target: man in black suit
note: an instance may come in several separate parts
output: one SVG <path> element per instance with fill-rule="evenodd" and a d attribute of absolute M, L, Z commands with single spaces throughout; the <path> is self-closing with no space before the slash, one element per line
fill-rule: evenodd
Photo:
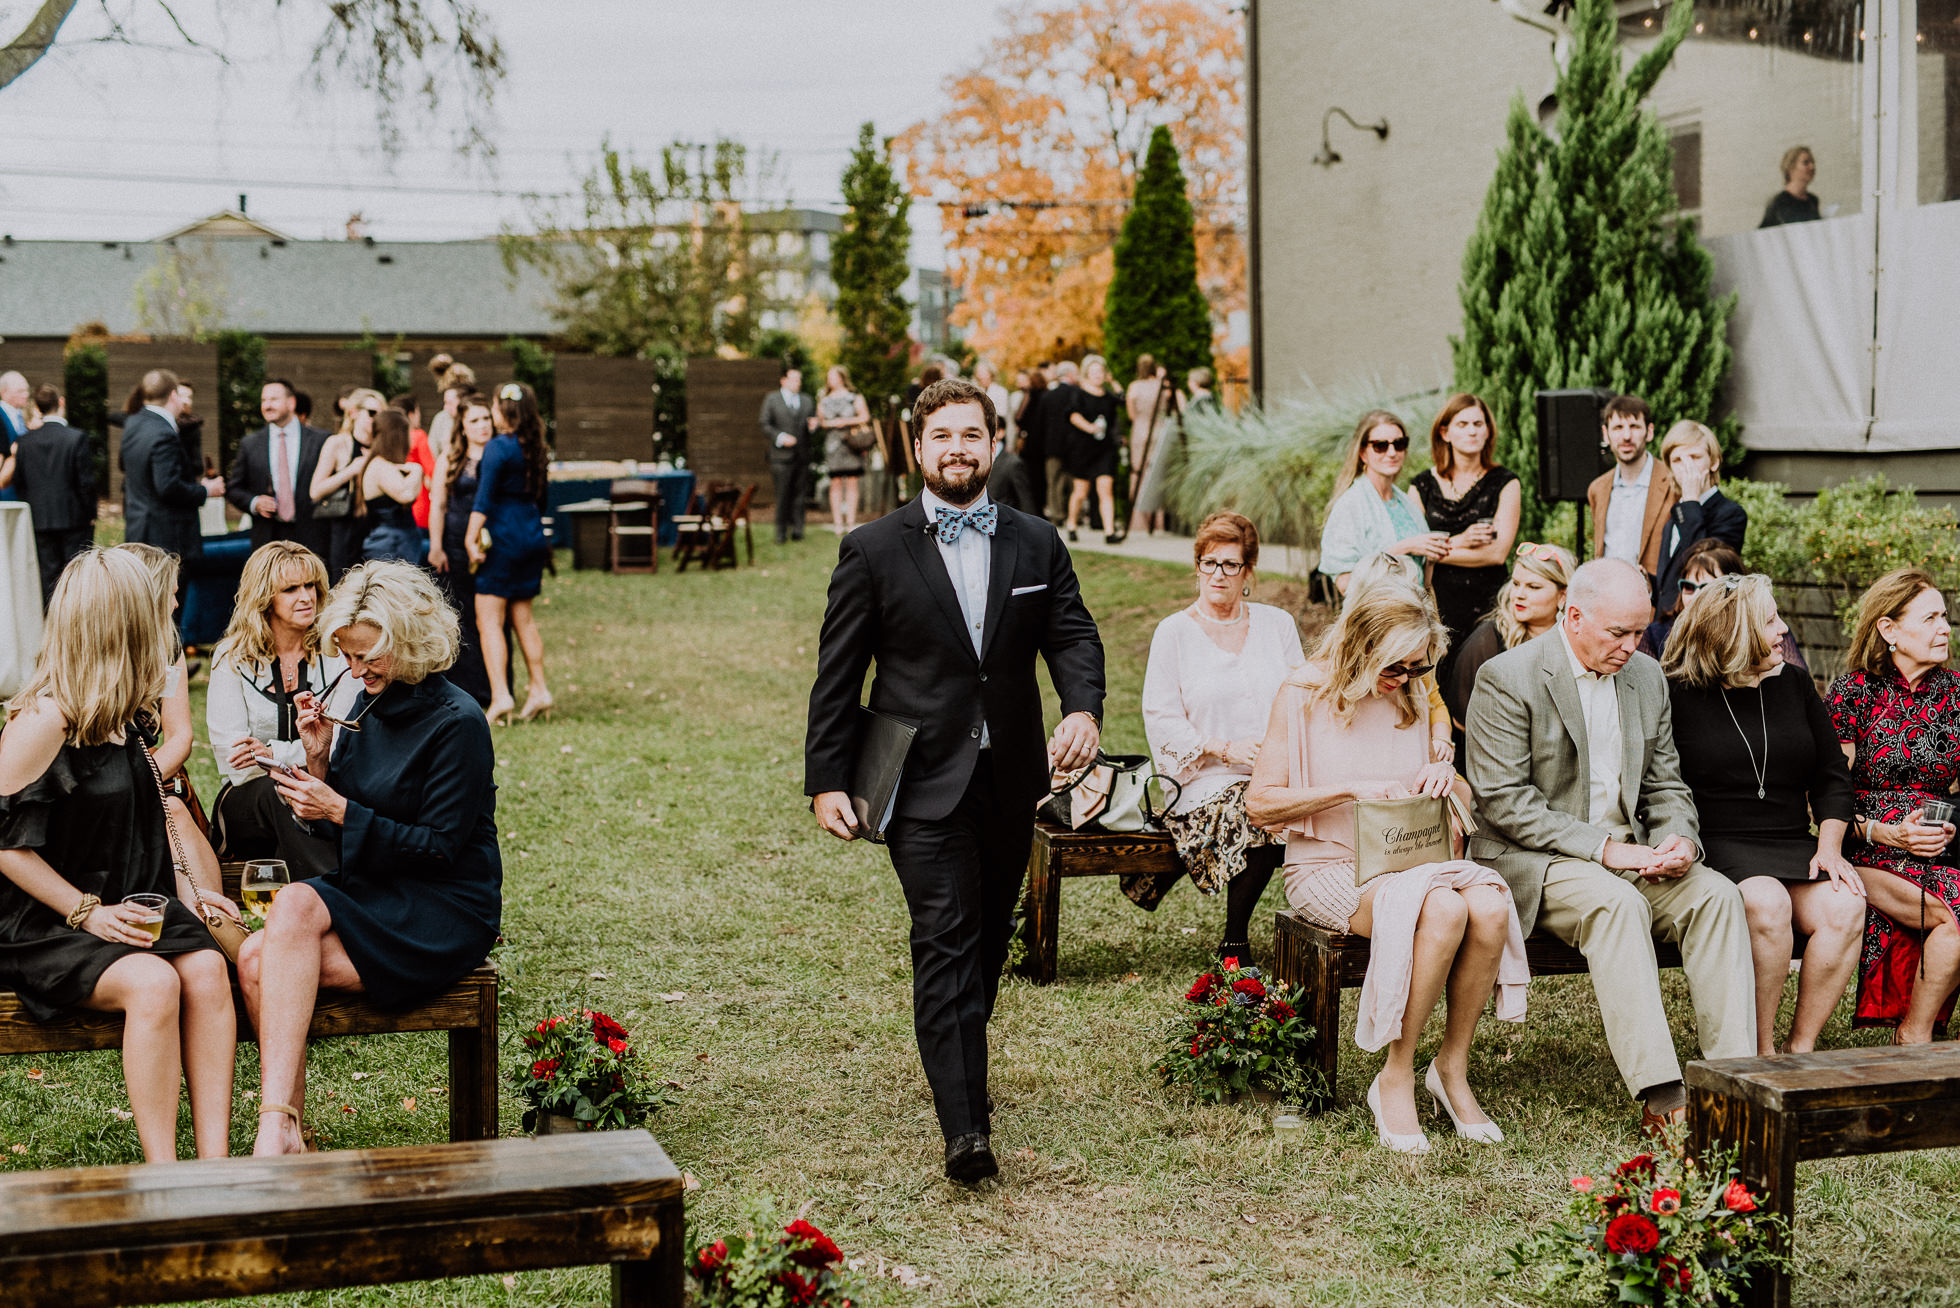
<path fill-rule="evenodd" d="M 1046 499 L 1050 520 L 1059 525 L 1064 519 L 1073 481 L 1068 470 L 1068 456 L 1078 434 L 1068 419 L 1080 394 L 1077 368 L 1075 362 L 1064 360 L 1056 365 L 1053 381 L 1043 394 L 1039 410 L 1039 418 L 1044 436 Z"/>
<path fill-rule="evenodd" d="M 985 492 L 996 423 L 987 394 L 968 381 L 949 379 L 928 385 L 913 407 L 910 434 L 926 486 L 919 499 L 844 536 L 829 590 L 806 734 L 806 789 L 823 829 L 847 841 L 859 834 L 850 799 L 860 690 L 868 666 L 877 664 L 869 707 L 918 725 L 885 836 L 912 918 L 915 1032 L 946 1144 L 945 1169 L 951 1179 L 973 1183 L 999 1170 L 991 1149 L 986 1036 L 1032 837 L 1035 803 L 1050 787 L 1051 770 L 1080 768 L 1095 758 L 1104 693 L 1103 651 L 1096 627 L 1081 598 L 1070 558 L 1052 524 L 990 502 Z M 1062 721 L 1045 744 L 1035 656 L 1044 659 L 1060 698 Z"/>
<path fill-rule="evenodd" d="M 328 523 L 315 521 L 309 489 L 327 433 L 301 423 L 295 413 L 296 392 L 290 382 L 282 378 L 268 378 L 261 389 L 261 415 L 267 425 L 246 435 L 239 445 L 226 478 L 228 502 L 250 517 L 251 542 L 254 549 L 274 540 L 294 541 L 327 558 Z"/>
<path fill-rule="evenodd" d="M 813 453 L 811 447 L 816 425 L 814 402 L 801 392 L 802 379 L 800 370 L 791 367 L 782 374 L 779 390 L 766 397 L 761 410 L 760 426 L 767 443 L 776 498 L 775 538 L 779 545 L 789 539 L 802 540 L 804 533 L 804 499 L 807 477 Z"/>
<path fill-rule="evenodd" d="M 145 407 L 125 420 L 121 444 L 121 463 L 124 474 L 125 537 L 129 541 L 151 544 L 175 554 L 188 563 L 202 554 L 198 510 L 207 499 L 223 496 L 225 484 L 221 477 L 200 478 L 177 434 L 176 419 L 186 401 L 175 373 L 157 368 L 145 374 L 140 387 Z M 180 601 L 188 568 L 180 570 Z"/>
<path fill-rule="evenodd" d="M 65 402 L 54 386 L 44 384 L 33 393 L 32 403 L 40 421 L 24 433 L 14 446 L 12 487 L 31 509 L 44 606 L 67 562 L 92 545 L 96 510 L 94 455 L 88 435 L 65 423 Z"/>

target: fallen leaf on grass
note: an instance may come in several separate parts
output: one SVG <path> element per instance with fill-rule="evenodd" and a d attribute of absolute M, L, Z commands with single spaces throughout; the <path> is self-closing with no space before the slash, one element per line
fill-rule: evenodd
<path fill-rule="evenodd" d="M 27 1071 L 26 1076 L 31 1081 L 38 1081 L 42 1080 L 45 1074 L 43 1070 L 38 1068 L 32 1068 Z"/>
<path fill-rule="evenodd" d="M 28 1151 L 28 1145 L 18 1143 L 11 1146 L 11 1153 L 18 1155 L 25 1155 Z"/>
<path fill-rule="evenodd" d="M 404 1097 L 401 1103 L 404 1110 L 412 1113 L 418 1111 L 418 1102 L 415 1096 Z"/>
<path fill-rule="evenodd" d="M 676 991 L 674 992 L 664 992 L 660 993 L 659 998 L 663 1001 L 669 1003 L 676 1003 L 683 1002 L 686 998 L 686 992 Z"/>
<path fill-rule="evenodd" d="M 699 1190 L 701 1187 L 700 1182 L 689 1172 L 683 1172 L 683 1186 L 684 1192 Z"/>
<path fill-rule="evenodd" d="M 589 974 L 591 979 L 602 980 L 607 980 L 611 979 L 609 973 L 602 970 L 595 970 Z"/>
<path fill-rule="evenodd" d="M 366 1078 L 372 1073 L 362 1072 L 353 1072 L 350 1077 L 357 1082 Z"/>
<path fill-rule="evenodd" d="M 115 1117 L 119 1120 L 125 1121 L 132 1120 L 134 1116 L 134 1112 L 112 1107 L 111 1111 Z"/>
<path fill-rule="evenodd" d="M 1257 1225 L 1257 1218 L 1251 1214 L 1240 1214 L 1243 1221 L 1251 1225 Z"/>
<path fill-rule="evenodd" d="M 895 1265 L 891 1271 L 891 1276 L 907 1289 L 922 1289 L 931 1284 L 931 1278 L 906 1265 Z"/>
<path fill-rule="evenodd" d="M 712 1055 L 706 1052 L 702 1052 L 695 1056 L 698 1061 L 706 1062 L 711 1061 Z"/>
<path fill-rule="evenodd" d="M 561 754 L 570 754 L 574 753 L 574 748 L 570 745 L 562 745 L 560 749 Z"/>
<path fill-rule="evenodd" d="M 1018 1156 L 1025 1161 L 1034 1161 L 1037 1156 L 1034 1150 L 1030 1148 L 1024 1147 L 1016 1151 Z"/>
<path fill-rule="evenodd" d="M 356 1113 L 356 1108 L 350 1104 L 343 1104 L 341 1107 L 344 1114 L 352 1115 Z"/>
<path fill-rule="evenodd" d="M 1198 928 L 1189 926 L 1180 928 L 1181 933 L 1187 935 L 1195 934 L 1198 932 Z"/>
<path fill-rule="evenodd" d="M 502 1278 L 502 1283 L 507 1290 L 515 1290 L 517 1283 L 517 1278 L 513 1275 L 507 1275 Z"/>

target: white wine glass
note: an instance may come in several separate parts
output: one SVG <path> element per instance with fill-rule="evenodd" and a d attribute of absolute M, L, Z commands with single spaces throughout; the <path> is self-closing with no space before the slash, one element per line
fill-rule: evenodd
<path fill-rule="evenodd" d="M 265 916 L 278 892 L 288 884 L 290 879 L 287 864 L 280 859 L 258 859 L 245 862 L 241 878 L 241 896 L 244 910 L 261 918 Z"/>

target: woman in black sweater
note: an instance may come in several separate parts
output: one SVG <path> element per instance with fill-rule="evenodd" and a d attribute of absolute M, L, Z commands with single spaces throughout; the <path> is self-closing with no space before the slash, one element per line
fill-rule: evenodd
<path fill-rule="evenodd" d="M 1767 577 L 1730 574 L 1707 586 L 1674 625 L 1661 661 L 1669 682 L 1675 743 L 1700 816 L 1703 862 L 1739 883 L 1749 922 L 1757 992 L 1759 1054 L 1776 1054 L 1775 1024 L 1792 954 L 1793 930 L 1809 936 L 1795 1014 L 1784 1052 L 1808 1052 L 1837 1003 L 1855 968 L 1866 908 L 1863 884 L 1841 851 L 1855 799 L 1849 771 L 1828 711 L 1807 674 L 1784 665 L 1780 646 L 1787 629 L 1778 614 Z"/>

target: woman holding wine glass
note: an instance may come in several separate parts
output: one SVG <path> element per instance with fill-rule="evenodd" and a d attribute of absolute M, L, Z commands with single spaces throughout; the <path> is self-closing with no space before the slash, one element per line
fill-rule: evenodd
<path fill-rule="evenodd" d="M 274 776 L 290 811 L 339 845 L 338 871 L 290 884 L 273 901 L 265 930 L 248 938 L 239 958 L 240 985 L 260 1041 L 263 1086 L 255 1154 L 300 1152 L 306 1037 L 320 989 L 362 992 L 379 1008 L 405 1008 L 434 997 L 483 961 L 498 935 L 501 913 L 501 867 L 494 821 L 494 757 L 489 723 L 474 701 L 441 675 L 457 655 L 458 620 L 427 573 L 408 563 L 381 560 L 355 566 L 330 597 L 320 623 L 362 688 L 345 717 L 329 713 L 311 693 L 299 698 L 297 721 L 306 767 Z"/>

